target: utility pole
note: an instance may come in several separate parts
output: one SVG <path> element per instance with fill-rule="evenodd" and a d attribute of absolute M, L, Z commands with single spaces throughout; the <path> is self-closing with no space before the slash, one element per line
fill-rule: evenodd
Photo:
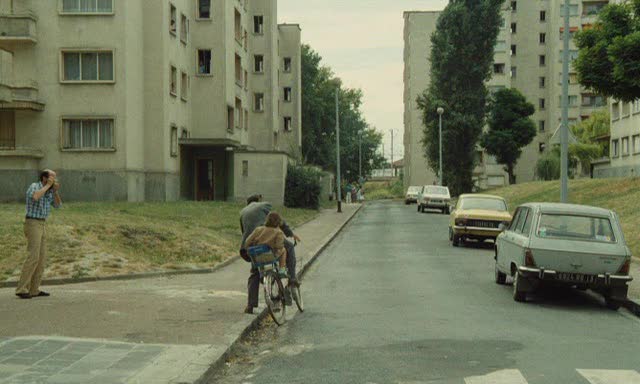
<path fill-rule="evenodd" d="M 391 173 L 392 177 L 395 177 L 394 166 L 394 130 L 392 129 L 390 130 L 391 134 Z"/>
<path fill-rule="evenodd" d="M 436 109 L 439 116 L 439 185 L 443 187 L 443 162 L 442 141 L 443 143 L 442 136 L 442 116 L 444 112 L 444 108 L 440 107 Z"/>
<path fill-rule="evenodd" d="M 340 153 L 340 134 L 339 111 L 339 90 L 338 87 L 335 91 L 335 96 L 336 118 L 336 142 L 337 170 L 336 174 L 337 198 L 337 208 L 338 214 L 342 212 L 341 187 L 341 176 Z"/>
<path fill-rule="evenodd" d="M 359 145 L 359 178 L 358 182 L 361 182 L 362 178 L 362 130 L 358 131 Z"/>
<path fill-rule="evenodd" d="M 570 31 L 570 0 L 564 0 L 564 25 L 563 48 L 563 73 L 562 77 L 563 81 L 562 96 L 562 121 L 560 130 L 561 136 L 561 203 L 568 203 L 568 115 L 569 93 L 569 53 Z"/>

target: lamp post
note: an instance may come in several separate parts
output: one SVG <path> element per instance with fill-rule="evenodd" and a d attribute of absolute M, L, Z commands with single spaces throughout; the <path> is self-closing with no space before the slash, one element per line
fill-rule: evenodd
<path fill-rule="evenodd" d="M 336 183 L 337 191 L 337 208 L 338 214 L 342 212 L 341 182 L 340 161 L 340 134 L 339 111 L 339 89 L 335 89 L 335 98 L 336 120 L 336 141 L 337 171 Z"/>
<path fill-rule="evenodd" d="M 362 176 L 362 130 L 359 130 L 358 132 L 359 146 L 359 180 L 357 181 L 361 182 Z"/>
<path fill-rule="evenodd" d="M 439 185 L 442 186 L 443 184 L 443 163 L 442 142 L 442 116 L 444 112 L 444 108 L 438 106 L 437 111 L 437 112 L 439 116 Z"/>
<path fill-rule="evenodd" d="M 570 31 L 570 0 L 565 0 L 564 5 L 564 24 L 563 47 L 563 72 L 562 77 L 563 81 L 562 96 L 562 112 L 561 139 L 561 203 L 568 203 L 568 115 L 569 93 L 569 53 Z"/>

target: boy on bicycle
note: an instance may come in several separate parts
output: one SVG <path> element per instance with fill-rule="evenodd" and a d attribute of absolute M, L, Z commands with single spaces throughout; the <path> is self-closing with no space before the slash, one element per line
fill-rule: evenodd
<path fill-rule="evenodd" d="M 277 212 L 270 212 L 267 216 L 265 224 L 255 229 L 251 235 L 247 239 L 245 243 L 246 248 L 259 245 L 266 245 L 270 247 L 273 252 L 279 259 L 279 265 L 278 272 L 281 278 L 288 278 L 288 273 L 286 263 L 287 254 L 284 245 L 285 236 L 283 232 L 280 228 L 282 224 L 282 218 Z"/>

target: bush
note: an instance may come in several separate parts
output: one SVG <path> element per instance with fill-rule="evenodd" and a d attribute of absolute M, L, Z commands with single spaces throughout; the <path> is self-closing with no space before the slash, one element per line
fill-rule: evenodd
<path fill-rule="evenodd" d="M 319 209 L 320 205 L 321 185 L 320 183 L 321 173 L 314 168 L 294 165 L 289 165 L 286 181 L 285 194 L 285 206 L 291 208 L 300 208 Z"/>
<path fill-rule="evenodd" d="M 538 179 L 546 181 L 555 180 L 560 179 L 560 157 L 553 152 L 549 152 L 543 156 L 537 161 L 536 168 L 536 175 Z"/>
<path fill-rule="evenodd" d="M 366 200 L 372 200 L 395 199 L 404 197 L 404 186 L 402 180 L 394 180 L 396 181 L 382 182 L 368 182 L 365 186 Z"/>

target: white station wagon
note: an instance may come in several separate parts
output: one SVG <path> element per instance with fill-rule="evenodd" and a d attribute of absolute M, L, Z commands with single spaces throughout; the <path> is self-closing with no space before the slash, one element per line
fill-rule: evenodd
<path fill-rule="evenodd" d="M 495 281 L 499 284 L 504 284 L 508 275 L 513 277 L 513 298 L 517 301 L 526 301 L 527 293 L 532 292 L 542 284 L 550 284 L 574 286 L 580 289 L 591 289 L 602 294 L 608 307 L 615 310 L 619 308 L 621 300 L 625 300 L 627 296 L 627 283 L 633 279 L 629 275 L 631 252 L 625 241 L 618 217 L 615 213 L 609 210 L 587 206 L 565 204 L 531 203 L 520 206 L 517 210 L 509 227 L 497 237 L 496 246 Z"/>

